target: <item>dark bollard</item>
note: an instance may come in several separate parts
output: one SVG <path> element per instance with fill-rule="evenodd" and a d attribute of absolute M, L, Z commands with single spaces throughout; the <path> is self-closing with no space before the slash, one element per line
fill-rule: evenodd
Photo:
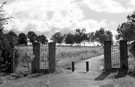
<path fill-rule="evenodd" d="M 72 64 L 72 71 L 73 73 L 75 69 L 74 65 L 75 65 L 73 61 Z"/>
<path fill-rule="evenodd" d="M 86 72 L 90 71 L 89 70 L 89 63 L 90 62 L 86 61 Z"/>

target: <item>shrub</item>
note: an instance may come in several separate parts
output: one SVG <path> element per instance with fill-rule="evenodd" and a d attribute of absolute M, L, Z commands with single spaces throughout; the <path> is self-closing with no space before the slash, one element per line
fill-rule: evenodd
<path fill-rule="evenodd" d="M 132 42 L 129 47 L 129 50 L 134 57 L 135 57 L 135 42 Z"/>
<path fill-rule="evenodd" d="M 1 27 L 0 29 L 1 30 L 0 34 L 1 32 L 0 37 L 0 71 L 3 72 L 10 72 L 11 71 L 11 67 L 8 66 L 11 66 L 12 57 L 13 55 L 12 56 L 13 48 L 12 49 L 13 45 L 11 44 L 9 44 L 8 40 L 4 37 Z"/>
<path fill-rule="evenodd" d="M 10 20 L 10 17 L 6 17 L 5 19 L 5 11 L 2 9 L 3 5 L 3 3 L 0 7 L 0 72 L 5 72 L 9 73 L 12 72 L 12 62 L 13 58 L 14 46 L 13 42 L 8 41 L 10 40 L 4 35 L 6 34 L 3 34 L 4 25 L 7 24 L 8 20 L 9 18 Z"/>

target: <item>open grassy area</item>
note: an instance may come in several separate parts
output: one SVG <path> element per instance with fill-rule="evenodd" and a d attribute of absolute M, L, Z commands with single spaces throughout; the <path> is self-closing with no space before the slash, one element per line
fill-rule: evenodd
<path fill-rule="evenodd" d="M 80 62 L 82 60 L 88 59 L 94 56 L 97 56 L 103 54 L 103 48 L 101 47 L 56 47 L 56 56 L 57 66 L 57 70 L 60 70 L 67 67 L 68 66 L 70 66 L 72 61 L 76 62 Z M 39 87 L 48 87 L 49 81 L 49 75 L 43 75 L 39 76 L 33 75 L 35 76 L 29 76 L 17 79 L 12 78 L 14 77 L 8 76 L 2 77 L 3 82 L 0 86 L 7 87 Z M 109 87 L 113 86 L 118 85 L 118 87 L 130 87 L 130 86 L 134 87 L 134 83 L 135 79 L 129 75 L 127 75 L 127 76 L 116 79 L 115 79 L 112 77 L 111 76 L 106 79 L 106 81 L 108 80 L 108 82 L 105 82 L 106 84 L 101 85 L 103 87 Z M 94 83 L 93 82 L 93 80 L 91 80 L 91 77 L 93 77 L 93 73 L 92 75 L 90 71 L 90 73 L 84 73 L 82 74 L 78 73 L 77 75 L 73 73 L 71 74 L 70 81 L 72 76 L 74 79 L 73 75 L 78 76 L 80 77 L 79 74 L 84 76 L 86 77 L 84 81 L 86 81 L 88 78 L 88 84 Z M 20 47 L 18 48 L 21 55 L 20 54 L 20 58 L 22 57 L 23 59 L 23 54 L 25 53 L 32 52 L 32 47 Z M 134 59 L 133 57 L 134 56 L 129 53 L 129 65 L 133 65 L 135 64 L 132 64 Z M 99 85 L 105 80 L 100 80 L 102 81 L 97 81 L 99 82 L 95 85 Z M 40 56 L 44 57 L 48 55 L 42 53 L 40 53 L 43 54 Z M 47 49 L 46 47 L 42 47 L 41 50 Z M 56 74 L 52 75 L 55 77 Z M 64 74 L 60 74 L 60 76 L 62 75 Z M 70 76 L 69 73 L 68 76 Z M 82 80 L 84 77 L 81 79 Z M 110 80 L 113 79 L 112 81 Z M 58 73 L 57 75 L 59 75 Z M 61 79 L 60 77 L 59 79 Z M 52 81 L 51 79 L 50 81 Z M 71 80 L 70 82 L 72 82 Z M 78 84 L 77 82 L 76 84 Z"/>
<path fill-rule="evenodd" d="M 77 62 L 78 62 L 82 60 L 88 59 L 95 56 L 99 56 L 99 55 L 103 54 L 103 47 L 62 47 L 58 46 L 57 48 L 56 46 L 56 63 L 57 67 L 56 67 L 58 72 L 62 69 L 68 67 L 66 66 L 70 66 L 72 61 Z M 19 60 L 20 62 L 21 63 L 24 57 L 23 57 L 25 53 L 32 53 L 33 48 L 31 47 L 18 47 L 17 49 L 19 50 L 20 56 Z M 49 49 L 45 46 L 43 47 L 41 47 L 41 57 L 47 57 L 47 49 Z"/>
<path fill-rule="evenodd" d="M 99 56 L 99 55 L 103 54 L 103 47 L 57 47 L 56 52 L 57 67 L 57 69 L 61 69 L 65 68 L 69 66 L 71 66 L 71 62 L 74 61 L 75 62 L 79 62 L 79 61 L 88 59 L 95 56 Z"/>

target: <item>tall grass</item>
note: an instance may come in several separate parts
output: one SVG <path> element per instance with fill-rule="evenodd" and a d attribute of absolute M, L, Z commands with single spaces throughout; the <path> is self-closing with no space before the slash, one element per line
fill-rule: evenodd
<path fill-rule="evenodd" d="M 57 62 L 55 63 L 57 63 L 57 67 L 62 68 L 67 68 L 65 67 L 70 66 L 72 61 L 76 62 L 80 62 L 81 60 L 85 60 L 90 58 L 93 57 L 98 56 L 102 54 L 103 54 L 103 47 L 57 47 L 56 50 L 56 58 Z"/>
<path fill-rule="evenodd" d="M 56 63 L 57 67 L 61 68 L 65 68 L 66 66 L 70 65 L 72 61 L 77 62 L 82 61 L 80 60 L 85 60 L 90 58 L 96 56 L 103 54 L 103 47 L 56 47 Z M 25 53 L 33 53 L 32 50 L 33 52 L 33 48 L 31 47 L 18 47 L 18 52 L 19 50 L 20 56 L 19 61 L 22 62 L 22 61 L 24 57 L 23 57 Z M 49 48 L 45 47 L 41 47 L 41 56 L 39 57 L 47 57 L 47 49 Z M 43 53 L 44 52 L 46 53 Z"/>

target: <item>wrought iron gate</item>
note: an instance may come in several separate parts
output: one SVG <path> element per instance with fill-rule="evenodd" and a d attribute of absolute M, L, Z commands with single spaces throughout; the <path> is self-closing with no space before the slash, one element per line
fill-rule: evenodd
<path fill-rule="evenodd" d="M 110 64 L 112 64 L 112 68 L 120 68 L 120 54 L 119 45 L 115 46 L 117 45 L 114 46 L 113 44 L 111 47 L 111 59 L 112 63 Z"/>
<path fill-rule="evenodd" d="M 39 60 L 40 64 L 39 62 L 40 66 L 40 69 L 49 69 L 49 64 L 48 60 L 49 62 L 48 57 L 48 46 L 41 46 L 40 51 L 40 62 Z"/>
<path fill-rule="evenodd" d="M 111 41 L 105 41 L 104 46 L 104 65 L 105 71 L 109 71 L 113 69 L 114 68 L 121 70 L 119 71 L 123 71 L 123 70 L 127 72 L 128 68 L 128 52 L 127 45 L 127 41 L 121 40 L 120 42 L 119 40 L 119 45 L 116 46 L 112 45 L 111 46 Z"/>

